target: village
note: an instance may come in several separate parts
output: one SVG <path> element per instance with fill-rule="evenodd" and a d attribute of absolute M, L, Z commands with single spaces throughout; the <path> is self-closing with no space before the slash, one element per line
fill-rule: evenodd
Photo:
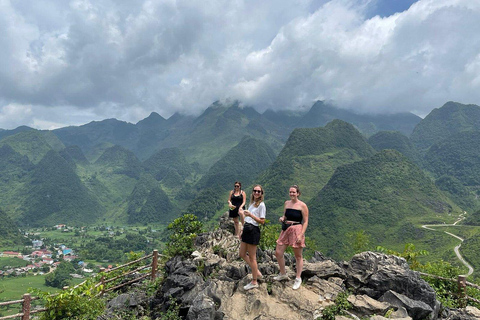
<path fill-rule="evenodd" d="M 14 277 L 30 275 L 41 275 L 55 271 L 56 267 L 63 261 L 67 261 L 75 263 L 79 274 L 72 274 L 72 277 L 77 278 L 83 278 L 83 273 L 92 273 L 93 270 L 87 268 L 87 263 L 82 261 L 78 261 L 78 257 L 73 250 L 64 244 L 55 244 L 50 247 L 50 249 L 47 249 L 43 239 L 35 239 L 31 241 L 31 246 L 26 246 L 24 252 L 10 251 L 6 251 L 0 252 L 0 258 L 16 258 L 25 261 L 26 266 L 20 266 L 16 263 L 14 264 L 18 266 L 9 266 L 7 265 L 0 269 L 0 278 L 7 277 Z M 68 230 L 66 226 L 62 224 L 60 225 L 55 225 L 54 227 L 59 230 Z M 30 249 L 31 251 L 27 253 Z"/>
<path fill-rule="evenodd" d="M 23 231 L 26 243 L 25 247 L 14 250 L 3 249 L 0 253 L 0 267 L 0 279 L 11 277 L 42 275 L 55 271 L 60 262 L 71 262 L 75 269 L 75 273 L 69 274 L 74 278 L 88 277 L 101 271 L 107 271 L 124 258 L 126 252 L 151 250 L 155 245 L 154 237 L 162 236 L 157 231 L 150 228 L 129 228 L 130 233 L 125 233 L 125 227 L 102 226 L 86 227 L 76 227 L 58 224 L 53 226 Z M 81 240 L 83 246 L 81 257 L 72 247 L 77 248 Z M 20 259 L 21 263 L 9 260 L 3 258 Z M 91 261 L 100 261 L 95 264 Z M 89 262 L 83 260 L 87 258 Z"/>

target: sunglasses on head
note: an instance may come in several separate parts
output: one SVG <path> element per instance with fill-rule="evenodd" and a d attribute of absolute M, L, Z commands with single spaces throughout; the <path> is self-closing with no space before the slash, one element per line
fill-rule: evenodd
<path fill-rule="evenodd" d="M 260 190 L 253 190 L 252 193 L 262 193 L 262 191 Z"/>

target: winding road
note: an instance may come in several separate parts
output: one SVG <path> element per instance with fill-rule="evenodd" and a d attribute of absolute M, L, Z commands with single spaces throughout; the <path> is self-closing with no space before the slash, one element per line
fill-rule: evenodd
<path fill-rule="evenodd" d="M 454 251 L 459 260 L 469 269 L 468 274 L 464 275 L 467 276 L 471 275 L 474 271 L 474 268 L 466 261 L 460 253 L 459 250 L 464 239 L 458 236 L 446 231 L 442 231 L 449 235 L 456 238 L 462 242 L 458 245 L 454 247 Z M 456 220 L 453 224 L 446 224 L 426 225 L 422 225 L 422 228 L 429 229 L 427 230 L 440 231 L 431 227 L 435 227 L 455 226 L 461 221 L 466 218 L 465 217 L 466 212 L 465 212 L 458 218 L 457 222 Z"/>

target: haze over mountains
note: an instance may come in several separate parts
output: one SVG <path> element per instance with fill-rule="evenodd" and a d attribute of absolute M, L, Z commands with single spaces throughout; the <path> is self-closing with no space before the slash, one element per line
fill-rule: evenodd
<path fill-rule="evenodd" d="M 305 114 L 268 111 L 262 114 L 237 102 L 227 105 L 216 102 L 197 118 L 177 114 L 166 120 L 154 112 L 136 125 L 112 119 L 48 131 L 40 131 L 25 127 L 0 131 L 0 207 L 17 226 L 39 226 L 63 223 L 81 225 L 96 223 L 111 224 L 164 224 L 184 212 L 191 212 L 208 221 L 226 210 L 226 196 L 236 180 L 242 181 L 245 190 L 255 183 L 261 183 L 265 189 L 269 219 L 275 222 L 287 197 L 288 185 L 298 184 L 311 211 L 311 226 L 308 233 L 317 243 L 318 249 L 340 257 L 346 253 L 341 249 L 346 233 L 364 229 L 380 244 L 419 223 L 449 221 L 465 210 L 472 213 L 479 209 L 480 169 L 479 158 L 480 107 L 449 102 L 422 119 L 412 114 L 384 115 L 358 115 L 318 102 Z"/>

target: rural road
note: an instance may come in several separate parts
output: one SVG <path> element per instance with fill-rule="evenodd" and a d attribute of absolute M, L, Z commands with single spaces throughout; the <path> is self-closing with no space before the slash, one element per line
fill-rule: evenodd
<path fill-rule="evenodd" d="M 454 251 L 459 260 L 469 269 L 467 276 L 471 275 L 474 271 L 473 267 L 466 261 L 460 253 L 459 250 L 464 239 L 458 236 L 446 231 L 442 231 L 449 235 L 456 238 L 462 242 L 458 245 L 454 247 Z M 446 224 L 426 225 L 422 225 L 422 228 L 429 229 L 427 230 L 440 231 L 431 227 L 435 227 L 455 226 L 461 221 L 466 218 L 464 214 L 460 216 L 458 220 L 452 224 Z"/>

